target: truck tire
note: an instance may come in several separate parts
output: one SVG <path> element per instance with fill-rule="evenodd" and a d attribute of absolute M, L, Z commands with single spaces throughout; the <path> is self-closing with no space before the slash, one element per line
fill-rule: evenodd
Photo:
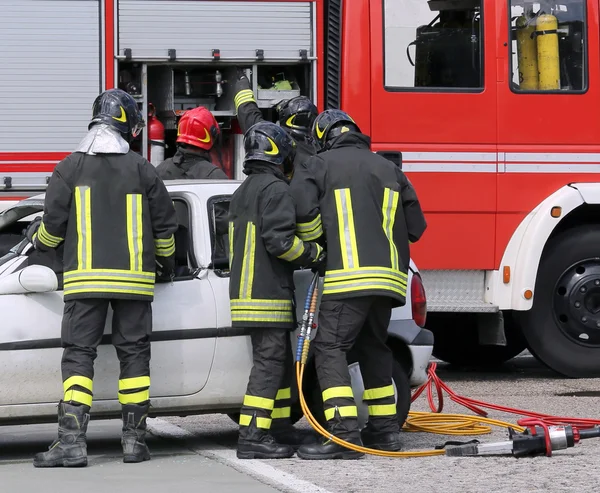
<path fill-rule="evenodd" d="M 545 249 L 538 270 L 532 307 L 529 311 L 519 312 L 519 319 L 530 350 L 540 361 L 553 370 L 563 375 L 575 378 L 600 376 L 600 226 L 586 225 L 564 231 L 550 240 Z"/>
<path fill-rule="evenodd" d="M 432 331 L 434 335 L 434 343 L 433 356 L 441 360 L 456 366 L 468 366 L 488 368 L 500 365 L 516 356 L 526 348 L 526 342 L 522 335 L 518 322 L 510 312 L 504 312 L 505 334 L 507 342 L 507 346 L 485 346 L 479 344 L 476 318 L 476 314 L 468 313 L 428 313 L 427 329 Z"/>

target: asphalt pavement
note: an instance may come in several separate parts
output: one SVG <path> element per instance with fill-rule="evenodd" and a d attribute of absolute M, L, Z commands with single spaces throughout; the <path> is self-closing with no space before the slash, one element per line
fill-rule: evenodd
<path fill-rule="evenodd" d="M 369 456 L 357 461 L 303 461 L 297 458 L 274 461 L 240 461 L 235 458 L 236 426 L 227 416 L 211 415 L 198 417 L 149 419 L 153 437 L 148 441 L 154 458 L 145 464 L 126 465 L 121 462 L 120 423 L 116 421 L 92 421 L 89 430 L 89 467 L 82 469 L 37 470 L 30 464 L 33 454 L 48 447 L 56 432 L 56 425 L 9 427 L 0 428 L 0 459 L 1 491 L 64 491 L 64 487 L 78 487 L 90 493 L 116 491 L 153 493 L 167 491 L 174 493 L 193 491 L 258 493 L 278 491 L 294 493 L 352 493 L 356 492 L 433 493 L 509 493 L 518 492 L 583 493 L 595 491 L 600 481 L 600 439 L 591 439 L 567 450 L 557 451 L 551 458 L 543 457 L 520 459 L 509 457 L 458 458 L 442 457 L 392 459 Z M 440 364 L 437 374 L 459 394 L 488 402 L 551 414 L 600 419 L 600 379 L 564 379 L 543 367 L 530 356 L 525 354 L 492 371 L 471 371 Z M 469 440 L 473 438 L 416 433 L 402 433 L 406 451 L 430 449 L 449 440 Z M 491 434 L 477 437 L 481 442 L 506 440 L 506 430 L 498 429 Z M 443 412 L 472 414 L 446 399 Z M 490 411 L 490 417 L 515 422 L 518 417 Z M 422 397 L 413 405 L 413 410 L 428 410 L 426 399 Z M 307 423 L 303 420 L 297 426 L 308 429 Z"/>

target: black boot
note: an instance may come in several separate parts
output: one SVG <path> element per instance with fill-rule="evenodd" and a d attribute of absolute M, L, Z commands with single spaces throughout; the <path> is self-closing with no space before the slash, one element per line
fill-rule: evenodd
<path fill-rule="evenodd" d="M 402 447 L 401 440 L 399 432 L 383 432 L 377 431 L 369 422 L 367 425 L 361 432 L 361 437 L 365 447 L 385 451 L 401 451 Z"/>
<path fill-rule="evenodd" d="M 150 453 L 145 440 L 147 426 L 146 421 L 150 404 L 142 405 L 128 404 L 122 406 L 123 434 L 121 441 L 124 455 L 123 462 L 128 463 L 137 463 L 150 460 Z"/>
<path fill-rule="evenodd" d="M 254 415 L 248 427 L 240 427 L 240 433 L 238 441 L 237 454 L 237 459 L 272 459 L 289 458 L 294 455 L 294 448 L 288 445 L 277 443 L 275 439 L 265 430 L 256 427 L 256 415 Z"/>
<path fill-rule="evenodd" d="M 296 451 L 300 446 L 317 443 L 317 436 L 311 431 L 306 431 L 306 432 L 296 429 L 289 421 L 285 421 L 285 423 L 275 423 L 271 426 L 270 433 L 273 438 L 279 443 L 292 446 Z"/>
<path fill-rule="evenodd" d="M 299 458 L 310 460 L 345 459 L 345 460 L 358 459 L 364 456 L 364 452 L 358 452 L 337 444 L 328 438 L 323 437 L 317 444 L 311 445 L 303 445 L 298 449 L 297 454 Z M 337 411 L 330 427 L 331 434 L 336 436 L 352 444 L 362 446 L 362 442 L 357 428 L 354 430 L 349 431 L 344 424 L 344 420 L 340 417 Z"/>
<path fill-rule="evenodd" d="M 33 463 L 34 467 L 82 467 L 87 466 L 87 456 L 86 433 L 90 417 L 89 414 L 90 407 L 85 405 L 73 405 L 60 401 L 58 408 L 58 439 L 54 441 L 47 452 L 39 453 L 35 455 Z"/>

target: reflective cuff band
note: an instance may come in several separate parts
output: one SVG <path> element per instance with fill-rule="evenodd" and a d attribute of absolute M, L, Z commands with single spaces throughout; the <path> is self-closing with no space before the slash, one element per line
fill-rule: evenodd
<path fill-rule="evenodd" d="M 304 253 L 305 247 L 304 243 L 299 238 L 295 236 L 292 246 L 287 251 L 277 257 L 283 260 L 290 262 L 295 260 L 301 256 Z"/>
<path fill-rule="evenodd" d="M 246 103 L 251 102 L 256 102 L 255 100 L 253 91 L 250 89 L 245 89 L 240 91 L 235 95 L 234 100 L 236 112 L 240 106 Z"/>
<path fill-rule="evenodd" d="M 397 414 L 397 409 L 395 404 L 390 404 L 386 405 L 378 405 L 368 406 L 370 416 L 389 416 Z"/>
<path fill-rule="evenodd" d="M 39 227 L 35 237 L 43 244 L 51 248 L 56 248 L 64 239 L 60 237 L 52 235 L 48 232 L 43 222 L 42 222 Z"/>
<path fill-rule="evenodd" d="M 139 404 L 148 401 L 150 398 L 149 390 L 145 390 L 138 392 L 129 394 L 119 393 L 118 399 L 121 404 Z"/>
<path fill-rule="evenodd" d="M 86 405 L 91 407 L 93 398 L 89 393 L 82 392 L 75 390 L 69 390 L 64 393 L 64 402 L 74 402 Z"/>
<path fill-rule="evenodd" d="M 66 393 L 71 387 L 75 386 L 79 386 L 93 392 L 93 382 L 90 378 L 82 376 L 73 376 L 66 379 L 63 383 L 63 389 Z"/>
<path fill-rule="evenodd" d="M 284 407 L 282 408 L 277 408 L 273 409 L 272 415 L 272 419 L 277 419 L 290 418 L 291 414 L 291 407 Z"/>
<path fill-rule="evenodd" d="M 393 385 L 388 385 L 390 386 L 378 387 L 380 388 L 366 389 L 363 395 L 363 400 L 373 400 L 388 397 L 394 396 L 394 389 Z"/>
<path fill-rule="evenodd" d="M 272 420 L 269 418 L 256 417 L 256 427 L 267 430 L 270 429 Z M 240 417 L 239 424 L 242 426 L 250 426 L 253 416 L 251 415 L 241 414 Z"/>
<path fill-rule="evenodd" d="M 322 221 L 321 216 L 319 213 L 312 221 L 303 223 L 297 223 L 297 233 L 298 237 L 304 241 L 313 241 L 318 238 L 323 234 Z"/>
<path fill-rule="evenodd" d="M 139 376 L 141 377 L 128 378 L 119 380 L 119 391 L 124 390 L 129 390 L 145 388 L 150 387 L 150 376 Z"/>
<path fill-rule="evenodd" d="M 315 243 L 316 248 L 316 252 L 314 261 L 318 260 L 321 255 L 323 251 L 323 249 L 319 244 Z"/>
<path fill-rule="evenodd" d="M 324 414 L 327 421 L 334 419 L 337 410 L 341 418 L 350 417 L 358 417 L 357 406 L 340 406 L 342 407 L 337 407 L 326 409 Z"/>
<path fill-rule="evenodd" d="M 168 257 L 175 254 L 176 248 L 174 238 L 172 235 L 169 239 L 154 239 L 155 249 L 155 256 Z"/>
<path fill-rule="evenodd" d="M 258 408 L 267 410 L 272 411 L 274 407 L 274 400 L 266 398 L 260 397 L 255 396 L 245 395 L 243 405 L 245 406 Z"/>
<path fill-rule="evenodd" d="M 326 401 L 335 398 L 354 398 L 352 388 L 349 386 L 342 386 L 338 387 L 334 387 L 327 389 L 322 393 L 323 401 Z"/>
<path fill-rule="evenodd" d="M 287 388 L 283 388 L 279 390 L 276 396 L 276 400 L 290 399 L 291 397 L 291 388 L 289 387 Z"/>

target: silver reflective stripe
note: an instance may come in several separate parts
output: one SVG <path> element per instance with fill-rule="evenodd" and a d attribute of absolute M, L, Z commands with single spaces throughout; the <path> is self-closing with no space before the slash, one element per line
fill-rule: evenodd
<path fill-rule="evenodd" d="M 382 270 L 363 268 L 365 269 L 358 269 L 353 272 L 327 272 L 326 275 L 325 281 L 340 279 L 349 279 L 366 276 L 374 276 L 394 278 L 403 283 L 406 284 L 407 278 L 406 274 L 399 271 L 393 271 L 390 269 Z"/>
<path fill-rule="evenodd" d="M 346 192 L 350 190 L 345 189 L 343 190 L 336 190 L 336 195 L 338 195 L 341 206 L 341 211 L 338 211 L 338 215 L 342 218 L 343 232 L 344 236 L 345 252 L 348 264 L 347 268 L 355 268 L 355 261 L 352 250 L 352 240 L 350 226 L 350 222 L 348 210 L 348 205 Z"/>
<path fill-rule="evenodd" d="M 154 283 L 155 275 L 150 273 L 131 273 L 125 272 L 121 273 L 117 272 L 107 272 L 98 270 L 98 271 L 81 272 L 75 271 L 66 272 L 64 275 L 65 280 L 73 278 L 126 278 L 135 281 L 150 282 Z"/>

